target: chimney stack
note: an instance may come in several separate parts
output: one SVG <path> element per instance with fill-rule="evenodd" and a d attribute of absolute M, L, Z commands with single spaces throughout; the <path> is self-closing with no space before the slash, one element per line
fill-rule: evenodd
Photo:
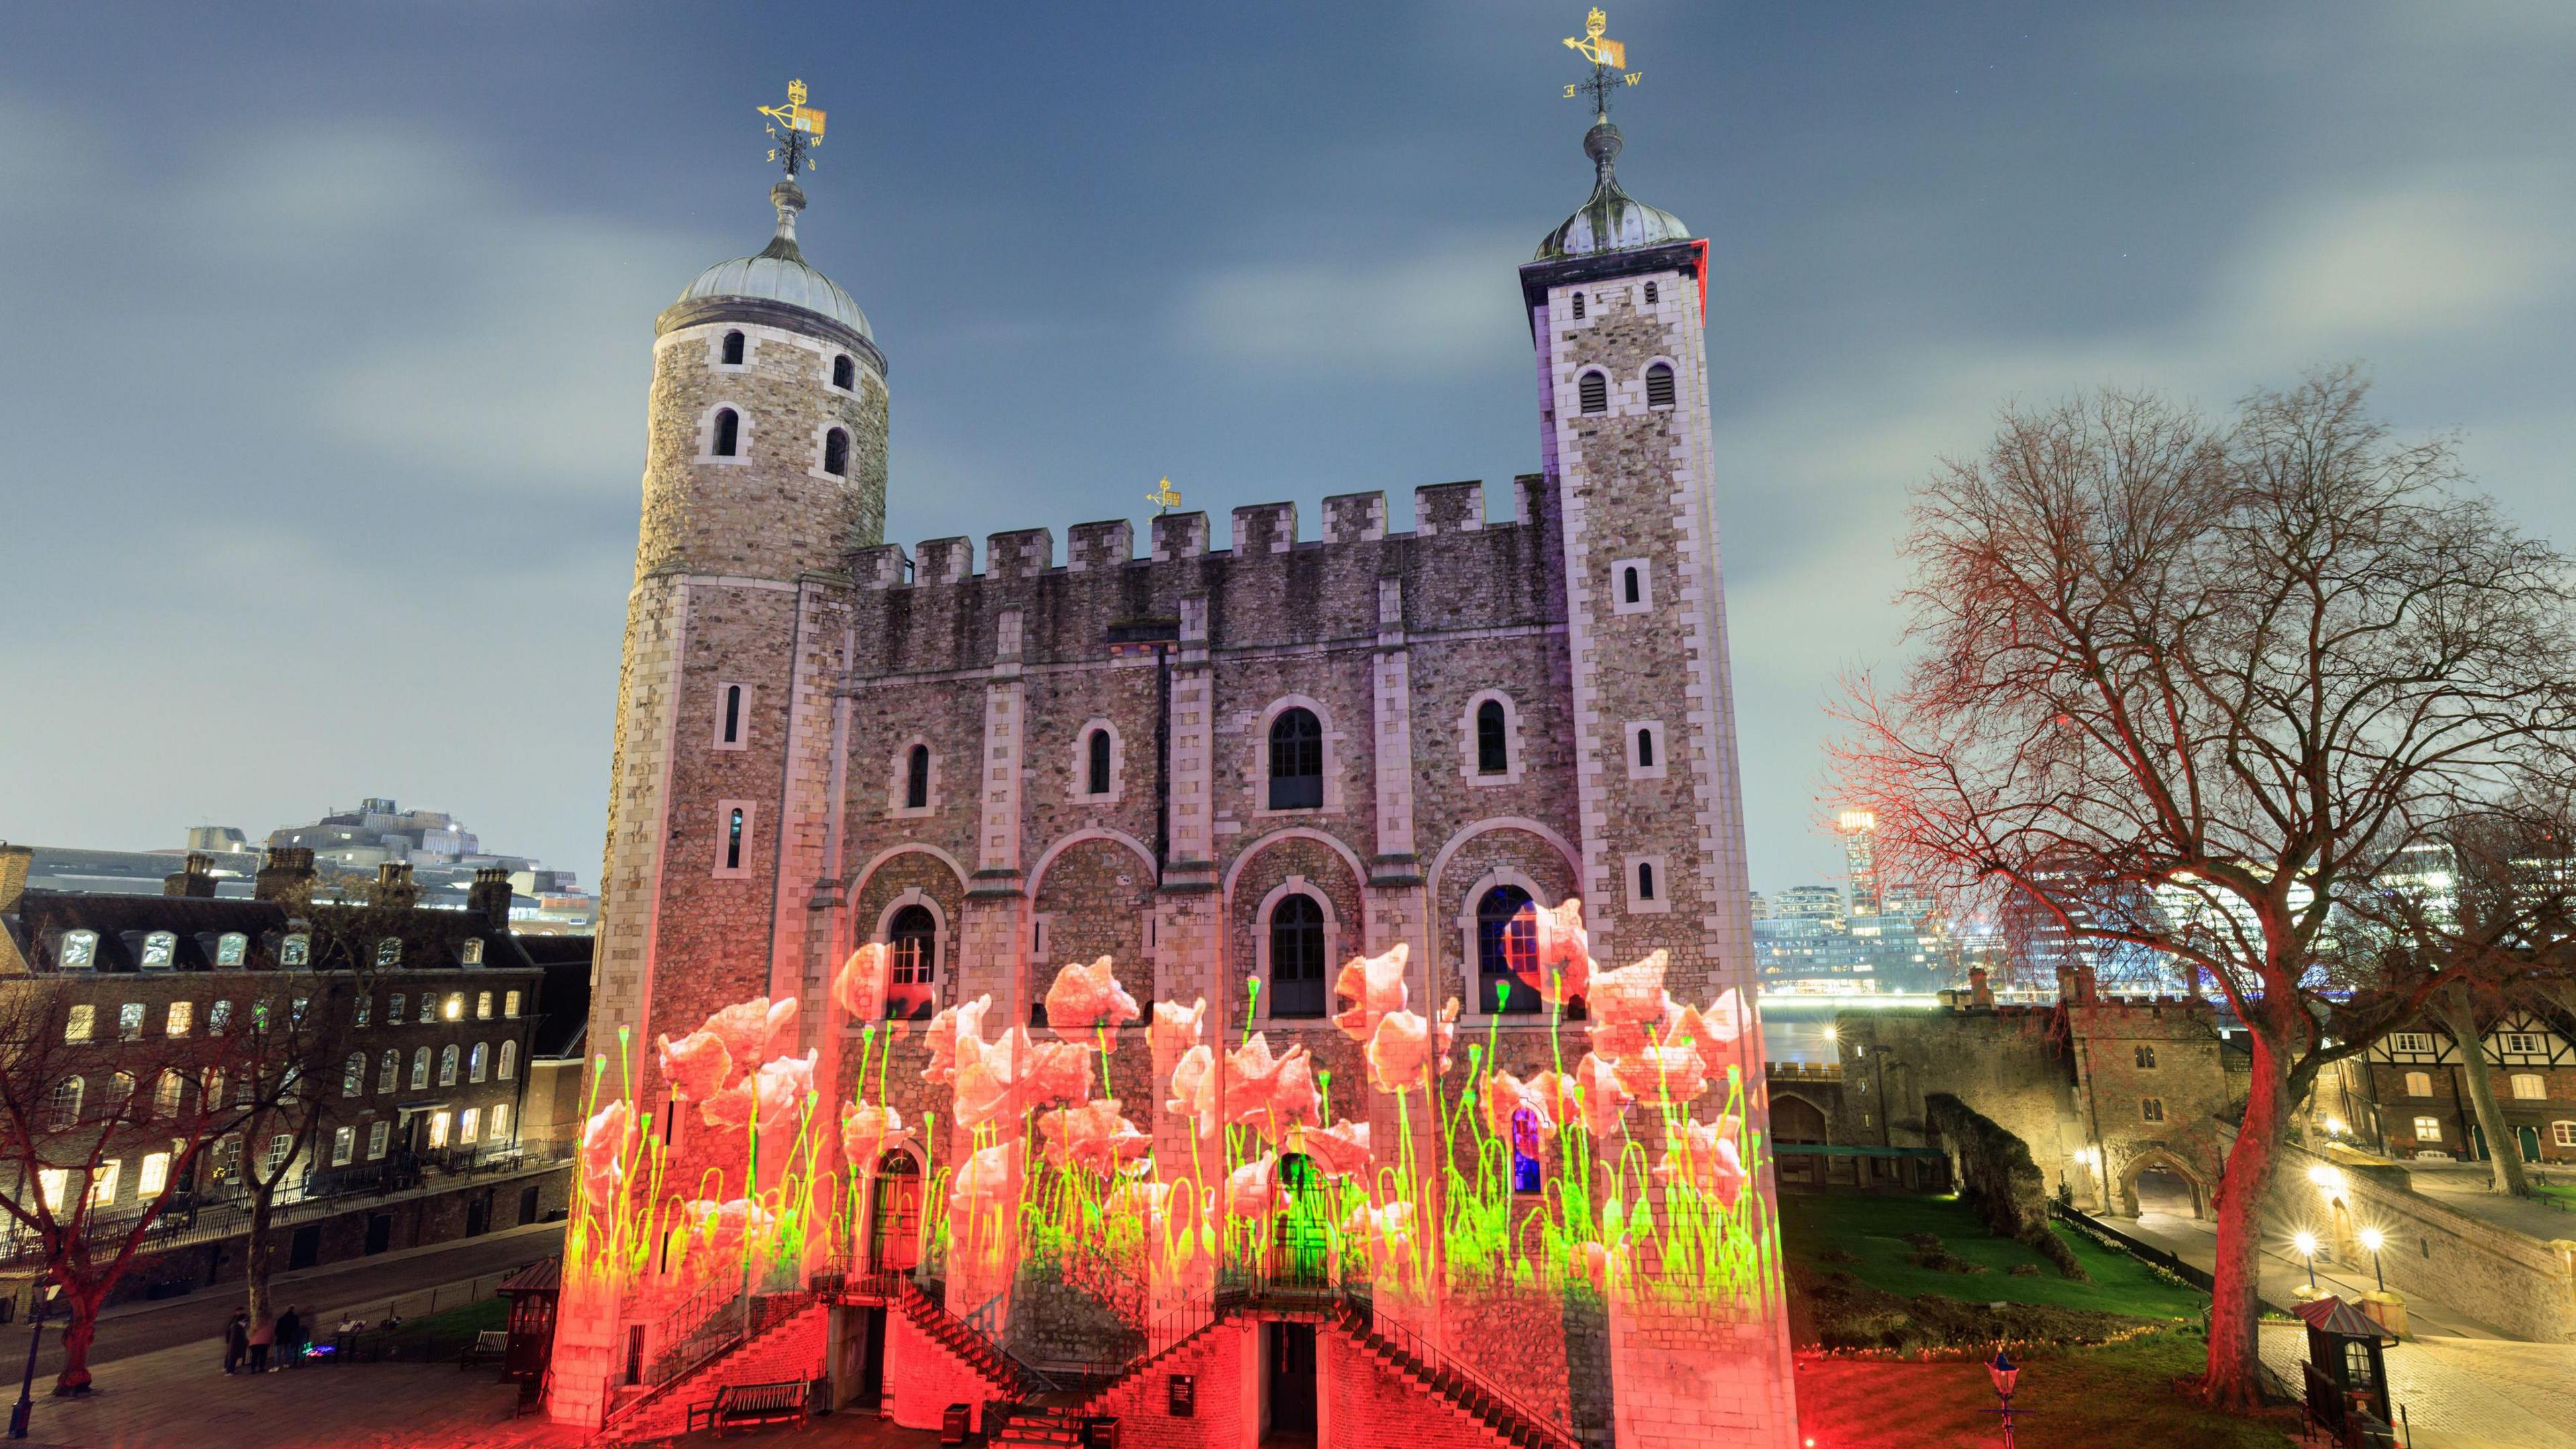
<path fill-rule="evenodd" d="M 497 930 L 509 930 L 511 907 L 514 893 L 507 867 L 487 866 L 477 869 L 467 895 L 467 913 L 481 919 Z"/>
<path fill-rule="evenodd" d="M 254 877 L 254 899 L 282 904 L 293 914 L 301 914 L 310 904 L 315 875 L 314 852 L 310 847 L 271 847 L 267 853 L 266 862 Z"/>
<path fill-rule="evenodd" d="M 25 889 L 31 868 L 32 847 L 0 843 L 0 914 L 16 909 Z"/>
<path fill-rule="evenodd" d="M 412 867 L 408 862 L 389 862 L 379 863 L 371 898 L 373 905 L 409 908 L 417 904 L 419 890 L 412 879 Z"/>
<path fill-rule="evenodd" d="M 216 896 L 216 884 L 212 875 L 212 856 L 206 852 L 192 851 L 186 855 L 182 871 L 165 876 L 163 884 L 163 897 L 205 899 Z"/>

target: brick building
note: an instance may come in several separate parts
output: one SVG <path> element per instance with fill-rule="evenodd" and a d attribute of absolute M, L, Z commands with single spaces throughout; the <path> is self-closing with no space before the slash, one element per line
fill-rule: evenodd
<path fill-rule="evenodd" d="M 160 1115 L 179 1115 L 188 1094 L 206 1089 L 194 1072 L 161 1071 L 176 1050 L 227 1074 L 244 1094 L 258 1060 L 207 1053 L 214 1038 L 242 1040 L 266 1023 L 297 1028 L 294 1058 L 322 1065 L 318 1125 L 307 1141 L 216 1138 L 185 1176 L 123 1294 L 208 1284 L 240 1275 L 247 1157 L 261 1153 L 283 1166 L 280 1266 L 298 1266 L 535 1220 L 565 1207 L 561 1160 L 527 1161 L 519 1142 L 526 1068 L 543 1014 L 543 971 L 510 932 L 507 872 L 487 870 L 466 912 L 416 907 L 406 866 L 382 866 L 374 902 L 360 907 L 313 903 L 310 850 L 270 850 L 253 900 L 217 898 L 204 855 L 191 855 L 157 898 L 26 890 L 27 848 L 0 846 L 0 1004 L 12 1012 L 39 992 L 63 1039 L 53 1105 L 76 1120 L 142 1090 L 171 1093 Z M 91 1193 L 100 1222 L 129 1218 L 172 1174 L 172 1141 L 145 1121 L 117 1131 L 91 1180 L 5 1184 L 8 1192 Z M 6 1272 L 30 1273 L 32 1244 L 10 1244 Z M 340 1224 L 334 1205 L 361 1199 L 381 1205 Z"/>
<path fill-rule="evenodd" d="M 2338 1063 L 2329 1091 L 2320 1093 L 2321 1112 L 2340 1115 L 2355 1138 L 2387 1156 L 2485 1160 L 2494 1150 L 2477 1120 L 2458 1044 L 2449 1032 L 2420 1021 L 2410 1029 L 2389 1033 L 2357 1059 Z M 2515 1149 L 2525 1161 L 2576 1162 L 2576 1036 L 2562 1020 L 2535 1011 L 2517 1010 L 2498 1016 L 2483 1039 L 2491 1089 L 2515 1136 Z"/>
<path fill-rule="evenodd" d="M 1107 954 L 1139 1003 L 1206 1001 L 1210 1037 L 1304 1047 L 1375 1127 L 1382 1155 L 1405 1130 L 1427 1156 L 1432 1126 L 1370 1089 L 1357 1044 L 1331 1026 L 1333 967 L 1406 944 L 1414 1004 L 1461 1003 L 1460 1032 L 1517 1072 L 1548 1063 L 1547 1015 L 1525 981 L 1530 908 L 1581 898 L 1604 965 L 1668 952 L 1671 995 L 1699 1004 L 1752 984 L 1752 957 L 1706 370 L 1706 248 L 1676 218 L 1628 198 L 1612 172 L 1622 138 L 1604 116 L 1584 138 L 1597 186 L 1519 275 L 1534 352 L 1538 469 L 1491 491 L 1473 480 L 1418 488 L 1409 532 L 1375 492 L 1326 498 L 1318 529 L 1286 503 L 1155 517 L 1141 541 L 1126 520 L 1019 531 L 886 544 L 888 365 L 855 301 L 805 262 L 794 230 L 806 196 L 792 178 L 773 187 L 777 232 L 762 252 L 708 269 L 657 321 L 641 531 L 621 681 L 592 1048 L 632 1043 L 597 1090 L 654 1111 L 688 1173 L 727 1167 L 719 1145 L 698 1143 L 646 1047 L 748 997 L 794 998 L 830 1102 L 851 1100 L 857 1033 L 826 1001 L 830 970 L 860 943 L 888 943 L 895 962 L 889 1015 L 912 1020 L 988 995 L 997 1021 L 1039 1023 L 1056 969 Z M 1774 1266 L 1750 1304 L 1579 1319 L 1556 1300 L 1452 1297 L 1380 1322 L 1420 1348 L 1533 1394 L 1557 1433 L 1624 1445 L 1794 1443 L 1787 1337 Z M 1266 1425 L 1319 1427 L 1327 1443 L 1384 1443 L 1382 1423 L 1472 1413 L 1397 1367 L 1325 1387 L 1333 1365 L 1376 1350 L 1325 1320 L 1249 1316 L 1199 1324 L 1206 1419 L 1176 1425 L 1153 1393 L 1154 1442 L 1229 1443 Z M 908 1424 L 953 1398 L 1003 1397 L 943 1335 L 993 1290 L 947 1283 L 945 1304 L 877 1303 L 829 1326 L 778 1329 L 829 1354 L 842 1399 L 877 1394 Z M 558 1332 L 555 1412 L 590 1423 L 637 1400 L 683 1326 L 642 1300 Z M 877 1165 L 850 1251 L 860 1269 L 911 1266 L 936 1215 L 916 1153 Z M 885 1089 L 909 1122 L 945 1112 L 917 1033 L 897 1040 Z M 1106 1066 L 1108 1095 L 1155 1105 L 1170 1087 L 1138 1042 Z M 1024 1291 L 993 1336 L 1020 1345 L 1061 1333 L 1031 1319 L 1052 1295 Z M 1194 1286 L 1156 1278 L 1123 1328 L 1183 1311 Z M 1153 1111 L 1155 1162 L 1187 1167 L 1187 1131 Z M 1749 1047 L 1752 1126 L 1765 1110 L 1758 1047 Z"/>

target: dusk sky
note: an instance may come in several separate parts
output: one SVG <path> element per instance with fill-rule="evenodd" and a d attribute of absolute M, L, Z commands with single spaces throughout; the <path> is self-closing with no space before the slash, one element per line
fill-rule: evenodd
<path fill-rule="evenodd" d="M 1325 494 L 1383 488 L 1404 527 L 1414 486 L 1538 467 L 1533 368 L 1513 270 L 1589 190 L 1572 54 L 1582 4 L 1397 5 L 13 4 L 0 32 L 0 837 L 39 845 L 168 848 L 198 822 L 265 832 L 373 794 L 458 813 L 486 844 L 598 878 L 620 643 L 635 542 L 653 317 L 706 265 L 759 248 L 771 225 L 758 105 L 800 75 L 831 120 L 800 231 L 807 256 L 859 299 L 891 366 L 893 540 L 1051 526 L 1149 511 L 1143 495 L 1167 473 L 1196 509 L 1292 498 L 1313 538 Z M 2576 4 L 2547 0 L 2092 5 L 1627 3 L 1609 14 L 1645 84 L 1619 97 L 1623 183 L 1710 239 L 1709 332 L 1729 605 L 1756 888 L 1840 878 L 1822 814 L 1824 706 L 1841 671 L 1893 659 L 1905 495 L 1943 453 L 1976 448 L 2003 402 L 2107 383 L 2151 386 L 2215 409 L 2317 363 L 2366 362 L 2384 415 L 2410 434 L 2456 431 L 2467 468 L 2526 529 L 2576 545 Z"/>

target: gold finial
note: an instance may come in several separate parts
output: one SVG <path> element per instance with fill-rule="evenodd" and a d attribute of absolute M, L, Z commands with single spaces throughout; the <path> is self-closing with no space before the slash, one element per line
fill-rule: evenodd
<path fill-rule="evenodd" d="M 791 180 L 800 169 L 814 169 L 815 163 L 809 152 L 821 143 L 825 132 L 826 114 L 823 110 L 806 106 L 807 88 L 802 79 L 793 79 L 788 85 L 788 104 L 784 106 L 758 106 L 758 112 L 768 118 L 767 134 L 780 144 L 771 148 L 767 160 L 781 163 Z"/>
<path fill-rule="evenodd" d="M 1565 38 L 1563 44 L 1583 57 L 1594 68 L 1590 80 L 1566 85 L 1562 94 L 1568 99 L 1587 92 L 1594 98 L 1597 113 L 1605 120 L 1608 114 L 1608 95 L 1618 85 L 1635 86 L 1642 81 L 1642 72 L 1625 72 L 1624 42 L 1606 37 L 1606 14 L 1596 6 L 1587 14 L 1583 36 Z"/>
<path fill-rule="evenodd" d="M 1159 480 L 1158 490 L 1146 496 L 1148 502 L 1157 506 L 1161 513 L 1167 513 L 1182 503 L 1182 494 L 1172 486 L 1168 476 Z"/>

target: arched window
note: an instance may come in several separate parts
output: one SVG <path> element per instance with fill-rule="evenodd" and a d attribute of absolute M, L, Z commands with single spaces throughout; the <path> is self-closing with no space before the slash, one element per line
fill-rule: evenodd
<path fill-rule="evenodd" d="M 723 692 L 721 742 L 727 744 L 741 743 L 742 738 L 742 700 L 743 690 L 740 685 L 726 685 Z"/>
<path fill-rule="evenodd" d="M 135 1094 L 137 1087 L 137 1078 L 132 1072 L 119 1071 L 112 1074 L 104 1107 L 104 1116 L 113 1120 L 123 1115 Z"/>
<path fill-rule="evenodd" d="M 1536 920 L 1531 895 L 1519 886 L 1506 884 L 1488 890 L 1477 907 L 1477 946 L 1480 1010 L 1490 1014 L 1528 1014 L 1541 1010 L 1536 941 Z"/>
<path fill-rule="evenodd" d="M 1636 763 L 1640 769 L 1652 769 L 1656 764 L 1653 733 L 1649 728 L 1641 727 L 1636 732 Z"/>
<path fill-rule="evenodd" d="M 745 362 L 746 344 L 745 335 L 739 331 L 729 331 L 723 339 L 721 357 L 725 365 L 741 365 Z"/>
<path fill-rule="evenodd" d="M 1623 601 L 1629 605 L 1642 604 L 1642 571 L 1637 565 L 1627 565 L 1622 568 L 1622 587 Z"/>
<path fill-rule="evenodd" d="M 475 1015 L 477 1020 L 490 1020 L 493 1015 L 494 997 L 490 991 L 482 991 L 477 993 Z"/>
<path fill-rule="evenodd" d="M 1607 412 L 1607 376 L 1599 371 L 1590 371 L 1583 374 L 1579 381 L 1579 399 L 1580 411 L 1585 414 L 1601 414 Z"/>
<path fill-rule="evenodd" d="M 733 457 L 737 455 L 739 439 L 739 416 L 732 408 L 718 409 L 714 421 L 714 433 L 711 452 L 715 457 Z"/>
<path fill-rule="evenodd" d="M 163 970 L 175 968 L 176 934 L 163 930 L 145 935 L 139 966 L 146 970 Z"/>
<path fill-rule="evenodd" d="M 905 809 L 928 809 L 931 757 L 927 746 L 917 744 L 909 751 L 906 768 Z"/>
<path fill-rule="evenodd" d="M 469 1055 L 468 1068 L 468 1080 L 472 1083 L 481 1083 L 487 1079 L 489 1063 L 489 1048 L 487 1043 L 478 1042 L 474 1044 Z"/>
<path fill-rule="evenodd" d="M 184 1073 L 176 1069 L 160 1072 L 155 1083 L 155 1115 L 165 1118 L 178 1116 L 183 1106 L 186 1079 Z"/>
<path fill-rule="evenodd" d="M 246 957 L 248 939 L 245 933 L 223 933 L 218 937 L 215 964 L 220 967 L 237 967 L 243 964 Z"/>
<path fill-rule="evenodd" d="M 1586 294 L 1577 291 L 1571 298 L 1571 316 L 1576 319 L 1583 319 L 1586 315 Z"/>
<path fill-rule="evenodd" d="M 457 1044 L 449 1043 L 441 1049 L 439 1064 L 439 1085 L 443 1087 L 456 1085 L 460 1053 Z"/>
<path fill-rule="evenodd" d="M 1659 299 L 1659 289 L 1657 283 L 1650 281 L 1644 285 L 1644 300 L 1649 305 L 1655 305 Z"/>
<path fill-rule="evenodd" d="M 1510 1124 L 1510 1146 L 1512 1161 L 1512 1189 L 1517 1194 L 1534 1194 L 1543 1190 L 1540 1160 L 1541 1137 L 1537 1114 L 1528 1107 L 1519 1107 L 1513 1112 Z"/>
<path fill-rule="evenodd" d="M 518 1050 L 516 1040 L 505 1040 L 501 1046 L 498 1060 L 497 1079 L 503 1081 L 515 1080 Z"/>
<path fill-rule="evenodd" d="M 1509 755 L 1505 710 L 1500 701 L 1489 699 L 1480 704 L 1476 713 L 1478 773 L 1490 775 L 1508 773 Z"/>
<path fill-rule="evenodd" d="M 400 1052 L 396 1049 L 387 1049 L 381 1056 L 378 1072 L 376 1090 L 380 1094 L 391 1094 L 397 1089 L 400 1066 Z"/>
<path fill-rule="evenodd" d="M 853 360 L 845 354 L 835 356 L 832 368 L 832 386 L 846 391 L 854 389 L 855 368 Z"/>
<path fill-rule="evenodd" d="M 2157 1065 L 2157 1056 L 2154 1046 L 2149 1044 L 2139 1044 L 2133 1048 L 2133 1063 L 2138 1069 L 2147 1070 L 2155 1069 Z"/>
<path fill-rule="evenodd" d="M 1273 810 L 1316 809 L 1323 805 L 1323 738 L 1320 722 L 1312 711 L 1296 706 L 1279 713 L 1269 730 L 1269 808 Z"/>
<path fill-rule="evenodd" d="M 1645 374 L 1647 401 L 1649 409 L 1669 409 L 1675 405 L 1674 375 L 1672 368 L 1666 363 L 1658 362 L 1649 366 Z"/>
<path fill-rule="evenodd" d="M 58 943 L 57 966 L 64 970 L 89 970 L 95 968 L 98 936 L 94 930 L 75 930 L 63 933 Z"/>
<path fill-rule="evenodd" d="M 85 1079 L 76 1075 L 58 1082 L 50 1095 L 48 1119 L 52 1131 L 68 1130 L 80 1120 L 85 1093 Z"/>
<path fill-rule="evenodd" d="M 725 869 L 738 871 L 742 866 L 742 861 L 745 827 L 745 812 L 738 807 L 728 811 L 727 836 L 725 846 Z"/>
<path fill-rule="evenodd" d="M 886 1007 L 888 1019 L 927 1020 L 934 1014 L 932 1010 L 935 993 L 934 978 L 937 962 L 937 920 L 927 908 L 914 903 L 897 911 L 888 926 L 889 982 Z"/>
<path fill-rule="evenodd" d="M 1087 744 L 1087 793 L 1093 796 L 1104 796 L 1110 793 L 1111 777 L 1111 736 L 1106 728 L 1098 728 L 1089 733 Z"/>
<path fill-rule="evenodd" d="M 367 1059 L 364 1052 L 350 1054 L 345 1061 L 342 1088 L 342 1096 L 349 1098 L 359 1097 L 364 1093 Z"/>
<path fill-rule="evenodd" d="M 1325 1015 L 1325 967 L 1326 945 L 1323 913 L 1316 899 L 1297 893 L 1282 898 L 1273 909 L 1270 925 L 1270 1014 L 1275 1017 L 1315 1018 Z"/>
<path fill-rule="evenodd" d="M 1637 898 L 1639 902 L 1651 902 L 1657 899 L 1656 892 L 1655 870 L 1653 863 L 1641 861 L 1637 866 Z"/>
<path fill-rule="evenodd" d="M 845 476 L 848 470 L 848 457 L 849 435 L 844 429 L 834 428 L 827 432 L 824 442 L 823 465 L 824 472 L 837 476 Z"/>
<path fill-rule="evenodd" d="M 410 1083 L 410 1090 L 422 1090 L 428 1086 L 431 1056 L 429 1049 L 426 1045 L 416 1048 L 411 1064 Z"/>

